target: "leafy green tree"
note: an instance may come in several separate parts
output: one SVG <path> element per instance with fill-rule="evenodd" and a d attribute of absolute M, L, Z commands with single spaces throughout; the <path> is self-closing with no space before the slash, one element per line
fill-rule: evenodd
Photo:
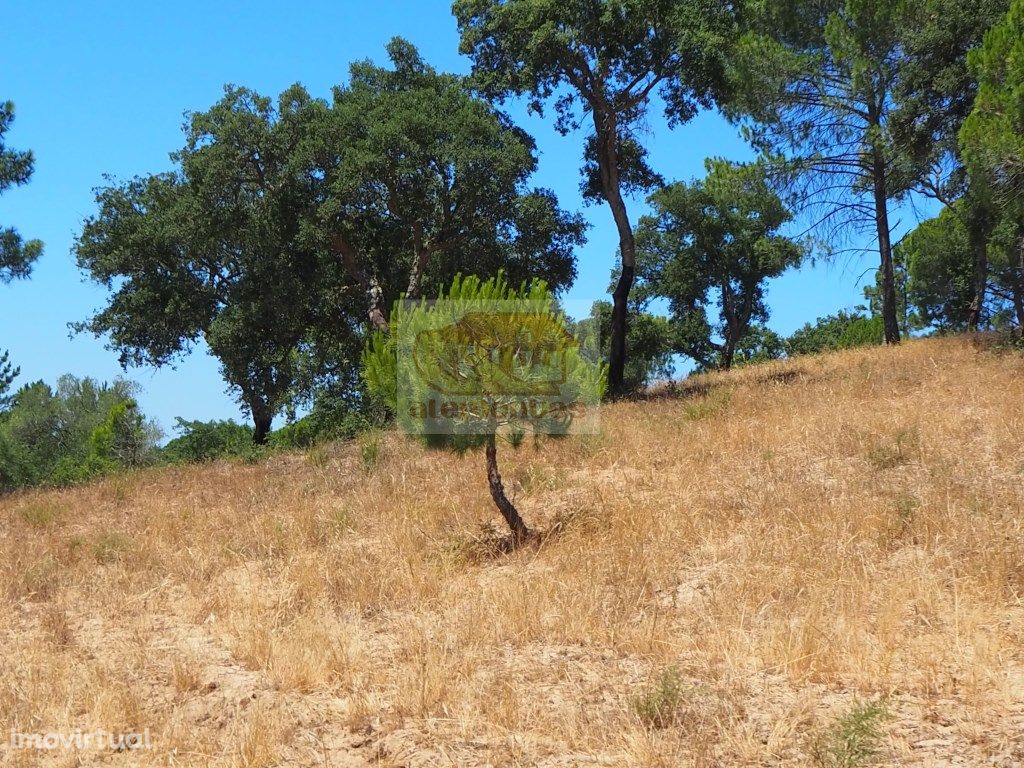
<path fill-rule="evenodd" d="M 82 481 L 111 470 L 142 465 L 153 457 L 160 431 L 142 416 L 134 399 L 134 385 L 121 379 L 110 385 L 63 375 L 54 389 L 39 381 L 21 388 L 14 396 L 12 406 L 0 419 L 0 490 L 44 484 L 64 484 Z"/>
<path fill-rule="evenodd" d="M 904 149 L 917 169 L 915 189 L 941 202 L 961 219 L 966 231 L 972 262 L 971 288 L 972 294 L 966 321 L 969 329 L 983 324 L 990 269 L 989 245 L 999 218 L 994 208 L 989 184 L 975 174 L 967 175 L 958 135 L 974 104 L 979 85 L 977 76 L 968 65 L 968 55 L 981 44 L 984 35 L 1007 11 L 1009 0 L 921 0 L 922 11 L 903 33 L 903 53 L 899 78 L 894 88 L 895 103 L 890 128 L 894 143 Z"/>
<path fill-rule="evenodd" d="M 971 113 L 964 123 L 959 135 L 960 146 L 972 183 L 987 187 L 997 220 L 1018 222 L 1013 234 L 1011 266 L 1007 275 L 1013 288 L 1015 312 L 1019 326 L 1024 327 L 1024 226 L 1018 224 L 1024 219 L 1024 95 L 1024 1 L 1013 0 L 1004 18 L 985 34 L 983 44 L 969 54 L 969 66 L 979 82 L 979 90 Z"/>
<path fill-rule="evenodd" d="M 924 24 L 928 13 L 927 3 L 916 0 L 827 0 L 823 3 L 786 0 L 752 5 L 758 28 L 741 46 L 736 75 L 739 96 L 730 106 L 730 113 L 744 123 L 755 144 L 769 154 L 787 159 L 788 171 L 795 174 L 806 205 L 815 215 L 815 225 L 824 240 L 839 244 L 853 233 L 871 231 L 877 243 L 882 275 L 881 304 L 886 343 L 898 343 L 900 337 L 889 212 L 890 203 L 907 195 L 921 171 L 908 147 L 896 142 L 892 122 L 898 105 L 895 100 L 908 58 L 905 46 L 908 33 Z"/>
<path fill-rule="evenodd" d="M 943 209 L 939 216 L 921 223 L 897 245 L 896 254 L 897 262 L 906 261 L 907 302 L 916 310 L 920 327 L 932 328 L 940 332 L 960 332 L 981 327 L 996 327 L 1004 324 L 1015 315 L 1019 293 L 1016 287 L 1018 251 L 1016 246 L 1019 223 L 1005 220 L 993 228 L 986 246 L 986 289 L 980 310 L 976 307 L 975 272 L 977 266 L 969 227 L 970 218 L 960 210 L 968 204 L 965 200 L 957 200 L 951 207 Z"/>
<path fill-rule="evenodd" d="M 969 325 L 974 294 L 972 260 L 968 234 L 962 218 L 947 207 L 938 217 L 921 223 L 898 244 L 897 252 L 906 261 L 909 298 L 919 313 L 923 324 L 941 331 L 964 331 Z"/>
<path fill-rule="evenodd" d="M 11 405 L 11 397 L 7 394 L 10 390 L 11 385 L 20 373 L 20 369 L 14 366 L 10 361 L 8 352 L 4 351 L 0 353 L 0 414 Z"/>
<path fill-rule="evenodd" d="M 252 428 L 247 425 L 238 424 L 232 420 L 203 422 L 186 420 L 177 418 L 175 429 L 180 435 L 171 440 L 160 451 L 161 458 L 172 463 L 202 463 L 221 458 L 245 458 L 252 449 Z"/>
<path fill-rule="evenodd" d="M 176 170 L 98 189 L 99 214 L 87 220 L 75 247 L 79 267 L 113 292 L 108 305 L 77 329 L 108 336 L 123 365 L 166 365 L 203 340 L 220 362 L 223 376 L 255 423 L 253 441 L 264 443 L 274 418 L 286 403 L 295 382 L 300 348 L 311 327 L 347 329 L 352 324 L 338 299 L 319 301 L 337 285 L 336 268 L 326 254 L 302 243 L 300 223 L 312 205 L 311 194 L 295 154 L 318 111 L 302 87 L 294 86 L 282 94 L 276 103 L 245 88 L 227 87 L 224 98 L 208 111 L 189 115 L 185 148 L 172 155 Z"/>
<path fill-rule="evenodd" d="M 884 328 L 881 316 L 868 316 L 859 312 L 840 311 L 836 314 L 820 318 L 813 324 L 807 323 L 791 335 L 786 342 L 788 356 L 812 354 L 871 345 L 882 344 L 884 340 Z"/>
<path fill-rule="evenodd" d="M 771 187 L 762 163 L 739 165 L 720 160 L 707 162 L 708 176 L 702 181 L 672 184 L 650 197 L 656 215 L 641 218 L 638 230 L 642 280 L 650 294 L 668 299 L 675 335 L 676 351 L 693 358 L 703 368 L 729 368 L 740 345 L 754 323 L 766 321 L 768 313 L 765 298 L 766 281 L 801 263 L 807 247 L 778 233 L 793 217 L 783 201 Z M 718 316 L 711 320 L 707 310 L 712 301 L 717 302 Z"/>
<path fill-rule="evenodd" d="M 319 204 L 306 233 L 312 241 L 335 253 L 348 279 L 346 290 L 362 292 L 366 315 L 376 329 L 386 329 L 388 308 L 403 294 L 411 299 L 438 294 L 460 272 L 491 276 L 502 270 L 514 281 L 541 277 L 557 291 L 570 286 L 576 275 L 574 248 L 583 242 L 583 218 L 560 209 L 552 191 L 527 185 L 537 165 L 535 141 L 492 105 L 474 94 L 466 78 L 433 70 L 410 43 L 396 37 L 388 46 L 391 69 L 364 61 L 352 65 L 349 84 L 335 88 L 332 106 L 318 105 L 316 128 L 302 147 Z"/>
<path fill-rule="evenodd" d="M 0 193 L 14 186 L 26 184 L 32 175 L 34 168 L 34 158 L 31 151 L 19 151 L 6 146 L 4 139 L 14 120 L 14 104 L 8 101 L 0 103 Z M 24 241 L 15 228 L 0 228 L 0 283 L 9 282 L 14 279 L 27 277 L 30 273 L 33 264 L 42 253 L 42 243 L 38 240 Z"/>
<path fill-rule="evenodd" d="M 736 348 L 733 365 L 745 365 L 759 363 L 782 358 L 786 356 L 787 352 L 786 340 L 776 332 L 761 324 L 751 326 L 740 340 Z"/>
<path fill-rule="evenodd" d="M 585 145 L 582 190 L 587 198 L 608 202 L 619 234 L 620 273 L 613 297 L 613 318 L 610 338 L 609 383 L 612 394 L 622 393 L 625 377 L 628 304 L 636 270 L 636 246 L 625 198 L 631 192 L 649 190 L 661 181 L 646 162 L 646 151 L 640 141 L 656 90 L 661 96 L 670 124 L 681 124 L 714 103 L 724 82 L 724 62 L 736 30 L 736 5 L 719 0 L 455 0 L 453 8 L 461 33 L 460 51 L 473 57 L 473 74 L 484 93 L 497 98 L 526 93 L 532 110 L 541 114 L 544 103 L 554 99 L 558 130 L 565 136 L 589 123 Z"/>
<path fill-rule="evenodd" d="M 435 303 L 397 303 L 390 317 L 391 331 L 374 333 L 364 355 L 363 371 L 369 390 L 396 411 L 399 426 L 434 447 L 463 451 L 484 446 L 491 497 L 511 530 L 514 544 L 523 542 L 531 533 L 505 492 L 497 461 L 497 441 L 504 440 L 517 444 L 527 434 L 561 436 L 567 435 L 579 405 L 596 405 L 604 392 L 606 372 L 601 364 L 588 359 L 569 332 L 569 324 L 543 280 L 514 289 L 501 274 L 484 281 L 474 277 L 456 277 L 449 291 L 440 295 Z"/>

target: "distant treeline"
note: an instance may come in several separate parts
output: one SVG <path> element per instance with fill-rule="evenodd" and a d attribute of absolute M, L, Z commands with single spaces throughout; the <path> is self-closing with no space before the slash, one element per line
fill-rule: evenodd
<path fill-rule="evenodd" d="M 700 370 L 869 342 L 897 343 L 909 334 L 1024 327 L 1024 0 L 791 0 L 765 3 L 694 0 L 457 0 L 452 7 L 472 70 L 468 77 L 434 70 L 410 42 L 395 38 L 387 47 L 388 66 L 359 61 L 326 100 L 294 84 L 275 99 L 232 85 L 210 110 L 188 114 L 184 141 L 167 172 L 108 183 L 96 191 L 97 212 L 85 221 L 73 249 L 79 268 L 110 291 L 105 305 L 75 328 L 105 338 L 125 366 L 167 366 L 202 342 L 220 362 L 223 377 L 252 421 L 251 443 L 301 443 L 350 432 L 375 407 L 359 369 L 371 333 L 387 333 L 396 301 L 436 297 L 460 275 L 503 276 L 513 285 L 542 280 L 558 296 L 587 268 L 575 257 L 586 236 L 585 220 L 532 180 L 539 164 L 535 142 L 503 109 L 508 98 L 520 98 L 577 146 L 584 200 L 606 205 L 616 226 L 617 267 L 611 276 L 611 302 L 598 302 L 577 330 L 601 335 L 609 396 L 620 396 L 665 374 L 676 355 L 691 359 Z M 156 453 L 130 393 L 84 381 L 20 389 L 1 417 L 10 484 L 71 480 Z M 848 248 L 877 252 L 878 270 L 862 309 L 821 319 L 784 340 L 768 329 L 767 282 L 810 259 L 837 259 Z M 672 129 L 713 108 L 739 128 L 757 154 L 753 162 L 708 158 L 703 179 L 672 180 L 652 166 L 645 142 L 654 109 L 662 109 Z M 180 423 L 181 434 L 160 455 L 206 458 L 241 451 L 242 427 Z M 0 283 L 27 277 L 42 245 L 0 230 Z M 15 113 L 9 102 L 0 109 L 0 191 L 31 178 L 33 155 L 1 145 Z M 939 202 L 942 212 L 894 243 L 893 208 L 927 197 Z M 49 408 L 62 416 L 35 437 L 28 414 Z M 284 430 L 271 429 L 282 413 L 291 415 Z M 648 201 L 637 216 L 637 195 Z"/>

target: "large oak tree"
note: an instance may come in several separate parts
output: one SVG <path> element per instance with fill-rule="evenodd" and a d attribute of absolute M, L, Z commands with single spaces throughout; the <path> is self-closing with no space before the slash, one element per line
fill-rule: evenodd
<path fill-rule="evenodd" d="M 108 305 L 77 328 L 108 337 L 124 365 L 166 365 L 203 339 L 221 363 L 222 374 L 255 423 L 254 442 L 263 443 L 293 384 L 300 346 L 313 324 L 329 322 L 315 296 L 329 282 L 330 266 L 321 252 L 302 245 L 298 227 L 310 202 L 309 186 L 293 166 L 293 155 L 313 116 L 310 97 L 298 85 L 283 93 L 277 104 L 244 88 L 227 87 L 224 98 L 207 111 L 188 116 L 185 147 L 173 155 L 176 170 L 98 189 L 99 214 L 88 219 L 74 248 L 80 268 L 113 291 Z M 332 318 L 344 326 L 344 316 Z"/>
<path fill-rule="evenodd" d="M 502 269 L 514 285 L 529 278 L 543 279 L 557 292 L 570 286 L 576 275 L 574 248 L 583 242 L 583 218 L 560 209 L 552 191 L 528 186 L 537 165 L 535 141 L 492 105 L 474 94 L 465 78 L 433 70 L 409 43 L 396 37 L 388 46 L 391 69 L 365 61 L 352 65 L 349 83 L 335 88 L 331 107 L 324 107 L 304 149 L 318 208 L 307 229 L 312 241 L 335 253 L 353 286 L 364 293 L 366 313 L 375 328 L 386 330 L 388 312 L 396 299 L 435 295 L 459 273 L 490 277 Z"/>

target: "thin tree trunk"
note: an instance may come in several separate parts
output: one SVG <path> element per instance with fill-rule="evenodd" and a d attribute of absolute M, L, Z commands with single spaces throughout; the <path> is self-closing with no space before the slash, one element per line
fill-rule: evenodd
<path fill-rule="evenodd" d="M 976 218 L 969 226 L 969 233 L 970 247 L 974 262 L 974 272 L 972 284 L 972 300 L 968 311 L 967 322 L 968 330 L 976 333 L 981 323 L 988 283 L 988 236 L 987 227 Z"/>
<path fill-rule="evenodd" d="M 628 299 L 634 283 L 636 266 L 636 247 L 632 228 L 621 192 L 618 163 L 617 128 L 614 115 L 609 112 L 602 113 L 594 109 L 595 129 L 598 143 L 597 156 L 603 194 L 611 209 L 619 237 L 621 268 L 620 276 L 613 294 L 613 304 L 610 345 L 608 382 L 610 395 L 620 395 L 624 393 L 625 365 L 627 356 L 626 339 L 628 328 Z"/>
<path fill-rule="evenodd" d="M 1016 262 L 1014 266 L 1012 283 L 1013 297 L 1019 332 L 1024 334 L 1024 232 L 1018 238 L 1016 253 Z"/>
<path fill-rule="evenodd" d="M 888 199 L 884 159 L 877 146 L 873 151 L 873 177 L 875 218 L 881 262 L 882 278 L 882 311 L 884 330 L 884 340 L 886 344 L 898 344 L 900 340 L 900 330 L 896 305 L 897 301 L 890 229 L 888 215 Z"/>
<path fill-rule="evenodd" d="M 531 533 L 516 509 L 506 495 L 498 468 L 497 462 L 496 439 L 493 431 L 487 436 L 486 452 L 488 481 L 492 498 L 512 532 L 514 542 L 518 544 L 526 540 Z"/>

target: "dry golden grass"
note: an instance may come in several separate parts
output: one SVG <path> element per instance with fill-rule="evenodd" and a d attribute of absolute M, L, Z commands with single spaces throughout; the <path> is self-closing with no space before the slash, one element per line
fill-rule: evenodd
<path fill-rule="evenodd" d="M 1024 357 L 981 352 L 954 338 L 756 367 L 700 379 L 675 395 L 607 407 L 601 436 L 504 450 L 505 479 L 529 524 L 557 532 L 512 555 L 489 554 L 481 532 L 498 519 L 487 496 L 483 457 L 430 452 L 396 435 L 385 435 L 375 467 L 366 470 L 356 444 L 244 466 L 162 469 L 114 478 L 81 489 L 20 494 L 0 501 L 0 727 L 0 763 L 214 766 L 540 766 L 827 765 L 832 741 L 864 702 L 883 701 L 880 743 L 848 758 L 906 765 L 1017 765 L 1024 757 L 1024 442 Z M 152 749 L 120 754 L 12 751 L 6 734 L 150 729 Z"/>

